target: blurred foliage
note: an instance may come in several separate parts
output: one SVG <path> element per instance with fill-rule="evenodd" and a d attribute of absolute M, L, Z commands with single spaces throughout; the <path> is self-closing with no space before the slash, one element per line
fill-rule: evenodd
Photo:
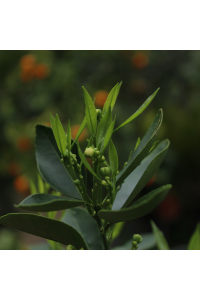
<path fill-rule="evenodd" d="M 160 139 L 168 137 L 171 142 L 171 146 L 167 156 L 160 170 L 152 179 L 147 186 L 147 190 L 155 188 L 160 184 L 173 183 L 172 191 L 153 213 L 139 221 L 129 222 L 123 229 L 123 239 L 127 230 L 133 233 L 151 231 L 148 219 L 153 218 L 168 239 L 170 246 L 175 246 L 179 244 L 186 244 L 200 218 L 200 177 L 199 173 L 200 163 L 199 153 L 200 143 L 199 137 L 200 129 L 200 51 L 130 51 L 123 50 L 119 51 L 0 51 L 0 124 L 1 128 L 0 143 L 0 182 L 1 192 L 0 215 L 14 211 L 12 203 L 18 203 L 30 193 L 29 179 L 36 181 L 37 172 L 34 151 L 35 124 L 39 123 L 50 125 L 50 111 L 54 115 L 58 113 L 63 124 L 67 127 L 67 119 L 70 119 L 72 127 L 72 137 L 76 134 L 84 115 L 83 84 L 93 97 L 98 108 L 102 108 L 110 89 L 118 82 L 123 82 L 115 110 L 118 117 L 116 127 L 129 117 L 132 111 L 136 110 L 159 86 L 161 89 L 151 104 L 141 116 L 115 133 L 113 140 L 119 152 L 120 166 L 121 168 L 134 148 L 138 137 L 142 137 L 154 118 L 159 108 L 163 108 L 164 114 L 164 121 L 159 135 Z M 86 129 L 80 139 L 83 144 L 88 133 Z"/>

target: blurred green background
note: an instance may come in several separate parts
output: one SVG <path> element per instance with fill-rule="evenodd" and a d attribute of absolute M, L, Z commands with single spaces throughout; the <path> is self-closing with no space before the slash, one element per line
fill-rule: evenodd
<path fill-rule="evenodd" d="M 114 112 L 117 116 L 116 127 L 125 120 L 159 87 L 161 88 L 156 97 L 147 109 L 138 118 L 115 133 L 113 139 L 119 153 L 120 167 L 127 161 L 130 151 L 133 150 L 138 137 L 142 138 L 155 116 L 159 108 L 163 108 L 164 114 L 164 120 L 159 135 L 159 139 L 169 138 L 171 145 L 167 156 L 160 169 L 144 189 L 143 194 L 163 184 L 172 183 L 173 188 L 164 201 L 150 214 L 138 220 L 127 222 L 123 230 L 122 238 L 116 239 L 116 245 L 125 241 L 134 233 L 145 233 L 151 231 L 149 220 L 153 219 L 164 233 L 172 249 L 184 249 L 200 218 L 200 153 L 200 51 L 128 51 L 124 50 L 106 51 L 87 51 L 0 51 L 0 126 L 1 130 L 0 139 L 0 215 L 16 211 L 13 205 L 18 203 L 30 194 L 29 179 L 36 180 L 37 172 L 34 149 L 35 124 L 40 123 L 49 125 L 50 111 L 54 116 L 57 112 L 66 129 L 68 117 L 72 125 L 72 135 L 75 135 L 84 116 L 84 103 L 82 85 L 86 88 L 92 97 L 96 97 L 96 107 L 102 108 L 108 93 L 117 82 L 123 81 Z M 28 244 L 39 240 L 34 237 L 0 227 L 0 249 L 26 249 Z M 83 146 L 88 134 L 87 129 L 81 137 L 80 141 Z"/>

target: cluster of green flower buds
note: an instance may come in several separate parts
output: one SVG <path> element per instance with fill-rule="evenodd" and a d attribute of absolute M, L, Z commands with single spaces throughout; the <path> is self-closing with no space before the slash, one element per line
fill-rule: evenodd
<path fill-rule="evenodd" d="M 134 234 L 133 237 L 132 246 L 131 250 L 137 250 L 138 248 L 138 244 L 142 242 L 143 239 L 142 239 L 141 235 L 137 234 Z"/>
<path fill-rule="evenodd" d="M 107 167 L 102 167 L 100 170 L 100 174 L 105 177 L 110 175 L 110 169 Z"/>

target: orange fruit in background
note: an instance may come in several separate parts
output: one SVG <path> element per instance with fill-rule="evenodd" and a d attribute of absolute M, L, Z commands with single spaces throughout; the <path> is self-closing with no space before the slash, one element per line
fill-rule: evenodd
<path fill-rule="evenodd" d="M 49 71 L 48 67 L 44 64 L 37 64 L 34 69 L 34 74 L 35 78 L 39 79 L 43 79 L 43 78 L 47 77 L 47 76 L 49 72 Z"/>
<path fill-rule="evenodd" d="M 155 174 L 146 185 L 146 186 L 150 186 L 155 182 L 156 178 Z"/>
<path fill-rule="evenodd" d="M 100 106 L 98 107 L 103 107 L 105 102 L 107 98 L 109 93 L 108 92 L 104 90 L 101 90 L 97 92 L 94 96 L 95 99 L 96 97 L 95 101 L 95 105 Z"/>
<path fill-rule="evenodd" d="M 18 149 L 22 152 L 26 152 L 30 150 L 32 146 L 32 142 L 31 141 L 28 137 L 24 136 L 22 136 L 18 138 L 16 142 L 16 145 Z"/>
<path fill-rule="evenodd" d="M 71 128 L 71 135 L 74 140 L 76 136 L 80 127 L 80 125 L 73 125 Z M 79 143 L 80 142 L 86 139 L 88 135 L 88 133 L 86 129 L 84 128 L 83 132 L 81 134 L 78 139 Z"/>
<path fill-rule="evenodd" d="M 9 175 L 14 176 L 18 175 L 20 173 L 21 169 L 20 165 L 16 162 L 12 162 L 8 165 L 7 170 Z"/>
<path fill-rule="evenodd" d="M 132 58 L 132 62 L 134 67 L 138 69 L 142 69 L 146 67 L 148 65 L 149 59 L 147 55 L 144 53 L 141 52 L 134 54 Z"/>
<path fill-rule="evenodd" d="M 159 205 L 156 209 L 156 213 L 159 218 L 160 219 L 164 221 L 172 221 L 178 218 L 180 214 L 181 210 L 181 204 L 179 199 L 175 194 L 171 193 L 169 193 L 165 198 Z"/>
<path fill-rule="evenodd" d="M 14 187 L 16 191 L 23 193 L 23 192 L 27 192 L 29 189 L 29 182 L 27 178 L 25 176 L 21 175 L 17 177 L 16 177 L 14 181 Z"/>
<path fill-rule="evenodd" d="M 28 66 L 34 66 L 36 62 L 36 59 L 34 55 L 28 54 L 29 55 L 24 55 L 21 59 L 19 65 L 20 63 L 20 65 L 23 69 L 27 67 Z"/>

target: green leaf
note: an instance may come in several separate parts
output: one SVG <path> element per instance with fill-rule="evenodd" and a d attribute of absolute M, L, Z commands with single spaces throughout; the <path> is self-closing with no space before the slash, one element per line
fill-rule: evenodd
<path fill-rule="evenodd" d="M 68 210 L 67 210 L 63 218 L 62 217 L 62 222 L 71 226 L 82 236 L 88 249 L 95 250 L 102 250 L 105 248 L 104 247 L 102 239 L 99 228 L 97 223 L 92 216 L 90 216 L 86 209 L 80 208 L 73 208 Z"/>
<path fill-rule="evenodd" d="M 37 189 L 36 186 L 32 180 L 31 179 L 29 180 L 30 186 L 30 191 L 32 195 L 37 193 Z"/>
<path fill-rule="evenodd" d="M 200 250 L 200 221 L 197 225 L 195 230 L 191 238 L 190 239 L 188 246 L 188 250 Z"/>
<path fill-rule="evenodd" d="M 97 133 L 96 137 L 97 147 L 99 147 L 99 145 L 104 137 L 105 137 L 106 133 L 107 132 L 110 125 L 112 121 L 112 117 L 111 108 L 110 106 L 109 108 L 105 114 L 102 118 L 99 124 L 97 129 Z"/>
<path fill-rule="evenodd" d="M 147 107 L 149 105 L 156 95 L 160 88 L 159 88 L 149 97 L 148 98 L 136 112 L 123 123 L 116 129 L 114 130 L 116 131 L 130 122 L 140 115 Z"/>
<path fill-rule="evenodd" d="M 85 202 L 82 200 L 67 198 L 62 196 L 58 196 L 46 194 L 35 194 L 28 197 L 22 201 L 19 205 L 14 205 L 18 208 L 23 209 L 30 211 L 41 212 L 46 212 L 64 210 L 70 208 L 76 207 L 84 204 Z"/>
<path fill-rule="evenodd" d="M 86 89 L 83 87 L 82 86 L 84 93 L 85 104 L 86 106 L 85 113 L 88 127 L 92 135 L 96 133 L 97 125 L 97 118 L 96 109 L 91 97 L 90 96 Z"/>
<path fill-rule="evenodd" d="M 171 188 L 171 185 L 166 185 L 164 186 L 159 188 L 145 195 L 136 201 L 135 200 L 134 204 L 127 208 L 125 208 L 118 210 L 100 210 L 98 214 L 100 218 L 101 218 L 111 223 L 114 223 L 126 221 L 139 218 L 151 212 L 165 197 Z"/>
<path fill-rule="evenodd" d="M 138 137 L 135 147 L 134 151 L 137 149 L 140 143 L 140 137 Z"/>
<path fill-rule="evenodd" d="M 71 149 L 73 146 L 76 142 L 83 131 L 84 129 L 87 124 L 87 121 L 85 116 L 84 119 L 80 126 L 74 141 L 73 142 Z"/>
<path fill-rule="evenodd" d="M 70 120 L 68 120 L 67 136 L 67 144 L 68 150 L 70 153 L 71 147 L 71 133 Z"/>
<path fill-rule="evenodd" d="M 65 245 L 71 244 L 77 249 L 84 247 L 84 249 L 88 249 L 81 235 L 72 227 L 60 221 L 55 220 L 40 216 L 32 214 L 24 213 L 10 213 L 0 218 L 0 222 L 2 225 L 10 227 L 24 232 L 38 236 L 46 239 L 55 241 Z"/>
<path fill-rule="evenodd" d="M 151 219 L 151 224 L 153 232 L 156 242 L 157 246 L 159 250 L 170 250 L 169 247 L 169 246 L 163 234 Z"/>
<path fill-rule="evenodd" d="M 103 114 L 107 111 L 110 106 L 112 110 L 114 106 L 119 93 L 120 88 L 122 84 L 122 82 L 118 83 L 117 83 L 110 92 L 104 105 L 102 112 Z"/>
<path fill-rule="evenodd" d="M 137 195 L 153 176 L 155 174 L 163 160 L 167 152 L 169 145 L 169 140 L 165 140 L 161 142 L 157 145 L 157 146 L 141 163 L 125 180 L 114 201 L 112 208 L 112 210 L 118 210 L 122 208 L 127 207 L 130 203 Z"/>
<path fill-rule="evenodd" d="M 41 175 L 46 182 L 56 190 L 67 196 L 78 199 L 83 199 L 77 188 L 74 184 L 66 168 L 60 160 L 61 158 L 60 153 L 55 141 L 51 127 L 40 125 L 36 125 L 36 157 L 38 169 Z"/>
<path fill-rule="evenodd" d="M 106 149 L 109 143 L 113 133 L 115 123 L 116 115 L 114 119 L 112 122 L 109 127 L 105 136 L 104 142 L 103 144 L 103 148 L 102 152 Z"/>
<path fill-rule="evenodd" d="M 145 233 L 147 234 L 142 234 L 142 238 L 143 238 L 142 242 L 139 244 L 138 245 L 138 250 L 149 250 L 155 248 L 156 244 L 155 238 L 153 234 L 151 233 Z M 129 239 L 125 244 L 112 248 L 111 250 L 131 250 L 132 244 L 133 239 Z"/>
<path fill-rule="evenodd" d="M 112 236 L 112 241 L 118 237 L 122 231 L 123 228 L 125 223 L 123 222 L 118 222 L 120 223 L 116 223 L 114 226 Z"/>
<path fill-rule="evenodd" d="M 53 132 L 55 138 L 56 140 L 56 136 L 55 125 L 55 119 L 51 113 L 50 114 L 50 121 Z"/>
<path fill-rule="evenodd" d="M 118 168 L 118 156 L 117 151 L 111 139 L 109 147 L 109 158 L 110 166 L 113 176 L 117 176 L 116 175 Z"/>
<path fill-rule="evenodd" d="M 85 166 L 90 172 L 91 173 L 101 182 L 101 181 L 97 176 L 88 162 L 86 158 L 82 152 L 80 148 L 79 144 L 77 144 L 78 148 L 78 153 L 79 155 L 81 160 Z"/>
<path fill-rule="evenodd" d="M 62 155 L 64 156 L 66 149 L 67 145 L 67 141 L 66 134 L 61 123 L 59 118 L 57 114 L 56 113 L 55 124 L 55 130 L 56 136 L 55 136 L 58 147 Z"/>
<path fill-rule="evenodd" d="M 124 180 L 141 162 L 148 154 L 150 149 L 151 149 L 157 137 L 163 118 L 163 114 L 162 110 L 159 110 L 159 111 L 151 125 L 136 149 L 132 154 L 127 164 L 121 171 L 118 175 L 117 178 L 117 184 L 120 185 Z"/>
<path fill-rule="evenodd" d="M 45 189 L 43 181 L 40 175 L 41 174 L 37 174 L 38 182 L 38 189 L 39 193 L 44 193 L 45 191 Z"/>

